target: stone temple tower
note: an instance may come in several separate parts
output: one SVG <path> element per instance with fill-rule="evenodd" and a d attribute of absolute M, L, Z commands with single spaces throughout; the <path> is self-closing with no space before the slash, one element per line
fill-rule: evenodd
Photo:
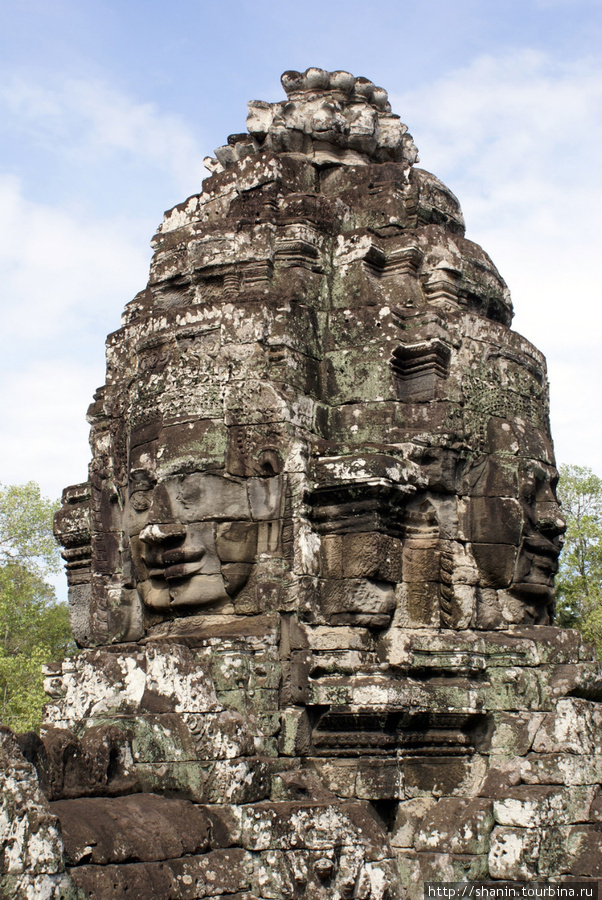
<path fill-rule="evenodd" d="M 466 238 L 459 201 L 436 177 L 417 167 L 417 148 L 381 89 L 365 78 L 312 68 L 283 74 L 285 101 L 249 103 L 248 134 L 233 135 L 217 151 L 201 193 L 168 211 L 156 235 L 149 284 L 125 309 L 121 327 L 107 339 L 107 378 L 89 410 L 92 456 L 87 483 L 67 488 L 56 524 L 68 569 L 73 630 L 82 652 L 49 678 L 51 697 L 42 738 L 21 743 L 37 772 L 49 822 L 60 823 L 64 852 L 54 871 L 35 876 L 84 897 L 380 900 L 422 896 L 424 881 L 596 881 L 602 878 L 602 687 L 598 666 L 576 632 L 553 627 L 554 579 L 564 526 L 556 499 L 545 359 L 512 329 L 509 290 L 484 250 Z"/>

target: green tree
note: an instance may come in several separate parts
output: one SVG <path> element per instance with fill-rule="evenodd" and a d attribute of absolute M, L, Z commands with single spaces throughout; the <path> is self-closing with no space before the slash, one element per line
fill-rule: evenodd
<path fill-rule="evenodd" d="M 19 732 L 39 728 L 44 700 L 42 666 L 53 660 L 59 660 L 75 649 L 70 630 L 66 605 L 57 602 L 54 589 L 46 580 L 49 575 L 60 570 L 60 560 L 58 550 L 52 534 L 52 521 L 57 505 L 42 496 L 38 484 L 31 482 L 23 485 L 0 486 L 0 721 Z"/>
<path fill-rule="evenodd" d="M 22 485 L 0 486 L 0 565 L 15 562 L 42 576 L 60 571 L 60 558 L 57 545 L 53 536 L 52 521 L 59 504 L 42 496 L 38 484 L 32 481 Z"/>
<path fill-rule="evenodd" d="M 595 644 L 602 656 L 602 481 L 590 468 L 564 464 L 560 469 L 558 493 L 567 525 L 564 548 L 560 558 L 559 571 L 556 579 L 558 624 L 578 628 L 587 640 Z"/>

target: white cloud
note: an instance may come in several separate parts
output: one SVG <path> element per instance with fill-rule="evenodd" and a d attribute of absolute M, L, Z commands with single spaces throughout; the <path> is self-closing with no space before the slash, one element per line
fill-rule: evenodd
<path fill-rule="evenodd" d="M 57 496 L 65 485 L 85 478 L 89 454 L 85 413 L 95 388 L 104 382 L 104 337 L 118 327 L 123 306 L 146 284 L 150 255 L 149 240 L 161 217 L 163 194 L 177 202 L 201 186 L 203 154 L 190 128 L 176 117 L 162 113 L 154 104 L 140 103 L 102 82 L 51 78 L 45 82 L 5 77 L 0 88 L 0 110 L 7 139 L 3 145 L 0 183 L 0 480 L 7 483 L 37 479 L 46 495 Z M 127 187 L 134 176 L 149 199 L 142 218 L 128 194 L 126 215 L 113 210 L 114 194 Z M 156 208 L 156 218 L 147 218 L 149 208 Z"/>
<path fill-rule="evenodd" d="M 149 256 L 148 243 L 149 222 L 145 224 L 143 241 L 140 234 L 140 223 L 109 220 L 88 221 L 57 207 L 26 201 L 15 178 L 0 178 L 0 288 L 2 319 L 0 366 L 0 480 L 7 483 L 36 479 L 48 495 L 56 496 L 64 485 L 85 478 L 89 454 L 85 413 L 95 388 L 104 382 L 104 336 L 119 326 L 122 308 L 146 282 Z"/>
<path fill-rule="evenodd" d="M 39 482 L 45 495 L 58 498 L 63 488 L 69 484 L 86 480 L 89 457 L 88 434 L 89 428 L 85 419 L 85 412 L 103 375 L 99 366 L 54 358 L 44 361 L 24 360 L 22 368 L 0 376 L 0 418 L 3 434 L 0 443 L 0 469 L 2 483 L 22 483 L 32 479 Z"/>
<path fill-rule="evenodd" d="M 417 140 L 423 165 L 443 179 L 460 198 L 467 222 L 467 235 L 488 251 L 511 288 L 516 312 L 515 327 L 547 353 L 552 385 L 553 431 L 561 460 L 591 465 L 602 473 L 602 426 L 599 421 L 600 347 L 602 339 L 602 312 L 597 263 L 602 225 L 602 172 L 599 161 L 602 138 L 602 68 L 589 59 L 574 63 L 561 62 L 536 51 L 524 50 L 500 56 L 485 56 L 419 89 L 391 99 Z"/>
<path fill-rule="evenodd" d="M 61 355 L 78 351 L 73 342 L 95 322 L 108 322 L 107 305 L 115 308 L 114 328 L 118 325 L 119 310 L 146 281 L 149 256 L 147 235 L 141 240 L 141 223 L 150 232 L 150 223 L 109 219 L 90 221 L 64 209 L 27 200 L 16 177 L 0 178 L 0 272 L 1 276 L 3 340 L 14 348 L 14 342 L 23 341 L 23 357 L 27 357 L 30 344 L 43 338 L 48 349 L 48 340 L 67 342 L 61 349 Z"/>
<path fill-rule="evenodd" d="M 117 155 L 128 157 L 140 164 L 155 166 L 171 176 L 178 191 L 189 193 L 199 189 L 202 178 L 207 176 L 202 161 L 204 155 L 191 129 L 176 116 L 160 112 L 155 104 L 138 102 L 102 81 L 62 79 L 43 84 L 12 77 L 0 89 L 0 104 L 13 127 L 26 134 L 49 153 L 86 163 L 106 161 Z"/>
<path fill-rule="evenodd" d="M 145 195 L 171 196 L 176 202 L 200 187 L 203 154 L 191 129 L 176 117 L 162 113 L 154 104 L 141 103 L 101 81 L 49 78 L 45 82 L 5 77 L 0 88 L 0 106 L 5 134 L 0 175 L 0 481 L 38 480 L 47 494 L 56 496 L 64 485 L 86 477 L 88 452 L 85 413 L 94 389 L 104 381 L 104 336 L 119 326 L 122 308 L 146 282 L 150 257 L 149 240 L 162 215 L 162 199 L 151 199 L 141 218 L 135 206 L 124 215 L 112 208 L 114 192 L 127 187 L 133 175 L 144 187 Z M 156 207 L 156 218 L 146 218 L 150 207 Z"/>

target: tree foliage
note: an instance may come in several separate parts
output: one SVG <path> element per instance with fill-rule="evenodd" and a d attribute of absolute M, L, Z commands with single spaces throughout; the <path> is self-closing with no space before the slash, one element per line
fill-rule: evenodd
<path fill-rule="evenodd" d="M 556 579 L 558 624 L 578 628 L 587 640 L 595 644 L 602 656 L 602 481 L 590 468 L 564 465 L 560 467 L 559 497 L 567 524 L 564 548 L 560 558 L 559 571 Z"/>
<path fill-rule="evenodd" d="M 39 727 L 44 700 L 42 666 L 54 660 L 59 660 L 74 650 L 66 605 L 57 602 L 54 589 L 45 579 L 59 569 L 59 553 L 52 534 L 52 520 L 57 505 L 41 496 L 38 484 L 30 482 L 24 485 L 0 486 L 0 720 L 18 732 Z"/>
<path fill-rule="evenodd" d="M 52 533 L 52 523 L 58 504 L 42 496 L 38 484 L 32 481 L 22 485 L 0 485 L 0 565 L 15 562 L 42 576 L 60 571 L 60 560 L 57 545 Z"/>

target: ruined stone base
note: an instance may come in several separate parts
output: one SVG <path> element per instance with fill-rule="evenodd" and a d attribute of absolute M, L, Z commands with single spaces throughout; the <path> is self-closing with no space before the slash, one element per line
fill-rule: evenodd
<path fill-rule="evenodd" d="M 218 638 L 198 627 L 192 635 L 86 651 L 66 664 L 52 687 L 58 700 L 48 707 L 42 742 L 29 741 L 26 752 L 35 762 L 53 815 L 61 822 L 67 871 L 85 896 L 97 898 L 230 898 L 253 900 L 284 898 L 420 898 L 424 881 L 602 881 L 602 717 L 600 668 L 575 632 L 543 627 L 515 627 L 506 632 L 386 631 L 380 637 L 366 629 L 298 625 L 274 615 L 225 621 Z"/>
<path fill-rule="evenodd" d="M 352 897 L 356 896 L 383 897 L 386 886 L 395 887 L 396 897 L 401 889 L 391 849 L 374 814 L 367 803 L 309 802 L 258 803 L 240 807 L 228 806 L 204 807 L 154 794 L 144 794 L 118 799 L 100 798 L 57 802 L 53 805 L 62 822 L 66 852 L 74 881 L 92 897 L 179 898 L 224 897 L 248 898 L 289 897 Z"/>
<path fill-rule="evenodd" d="M 34 767 L 24 759 L 15 736 L 8 728 L 0 727 L 0 897 L 24 900 L 82 900 L 84 895 L 80 895 L 65 869 L 59 822 L 41 791 Z"/>

